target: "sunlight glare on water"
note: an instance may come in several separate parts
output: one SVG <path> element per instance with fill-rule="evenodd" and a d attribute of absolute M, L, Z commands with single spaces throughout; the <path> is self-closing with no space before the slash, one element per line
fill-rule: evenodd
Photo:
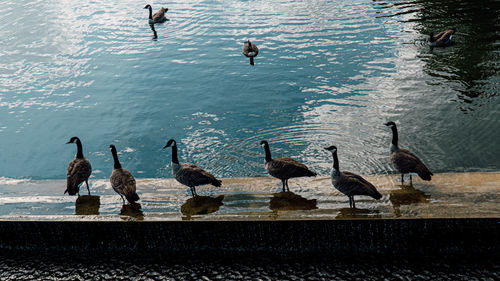
<path fill-rule="evenodd" d="M 324 145 L 338 145 L 341 168 L 360 173 L 384 173 L 394 171 L 387 158 L 391 132 L 382 124 L 391 119 L 399 124 L 401 145 L 414 151 L 436 172 L 476 170 L 496 170 L 500 169 L 499 129 L 500 124 L 498 94 L 498 1 L 487 1 L 489 5 L 468 1 L 235 1 L 196 1 L 150 2 L 154 10 L 168 6 L 167 22 L 155 25 L 159 38 L 153 41 L 143 1 L 4 1 L 0 16 L 0 175 L 7 178 L 64 179 L 67 164 L 75 154 L 75 145 L 63 145 L 74 134 L 82 139 L 86 156 L 93 163 L 93 178 L 107 178 L 112 168 L 112 159 L 107 146 L 113 142 L 118 148 L 122 164 L 138 178 L 170 177 L 170 151 L 160 149 L 170 137 L 178 141 L 181 161 L 196 163 L 220 177 L 265 176 L 260 139 L 269 140 L 273 156 L 290 156 L 302 161 L 321 174 L 328 175 L 331 164 L 330 155 L 323 150 Z M 430 50 L 425 41 L 430 33 L 450 26 L 457 26 L 456 45 L 446 49 Z M 243 41 L 251 39 L 261 50 L 253 68 L 241 53 Z"/>

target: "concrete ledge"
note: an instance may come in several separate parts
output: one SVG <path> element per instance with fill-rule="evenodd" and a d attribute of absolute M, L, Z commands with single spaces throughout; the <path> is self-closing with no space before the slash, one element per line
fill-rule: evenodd
<path fill-rule="evenodd" d="M 215 256 L 240 255 L 293 256 L 313 255 L 349 255 L 372 254 L 413 256 L 420 255 L 458 255 L 499 256 L 500 219 L 494 218 L 468 219 L 406 219 L 330 220 L 268 221 L 182 221 L 160 222 L 115 222 L 29 221 L 0 221 L 0 249 L 7 250 L 38 251 L 58 251 L 83 253 L 88 252 L 125 252 L 138 254 L 185 255 L 200 255 L 205 254 Z"/>

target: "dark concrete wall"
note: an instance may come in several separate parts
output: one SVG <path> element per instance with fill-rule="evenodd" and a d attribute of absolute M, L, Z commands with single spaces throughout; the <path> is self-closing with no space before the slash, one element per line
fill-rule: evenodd
<path fill-rule="evenodd" d="M 79 253 L 92 252 L 133 252 L 137 254 L 186 255 L 274 255 L 278 256 L 383 254 L 392 255 L 459 255 L 498 256 L 500 251 L 500 219 L 401 219 L 371 220 L 240 221 L 115 222 L 0 221 L 0 249 L 8 250 L 39 251 L 74 251 Z"/>

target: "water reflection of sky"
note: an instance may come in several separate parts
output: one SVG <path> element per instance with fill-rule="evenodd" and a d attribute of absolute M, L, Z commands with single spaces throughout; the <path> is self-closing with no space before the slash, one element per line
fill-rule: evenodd
<path fill-rule="evenodd" d="M 114 1 L 75 2 L 69 1 L 8 1 L 0 14 L 0 157 L 9 160 L 0 162 L 0 177 L 64 178 L 66 165 L 75 153 L 75 147 L 63 144 L 74 134 L 82 138 L 86 155 L 93 163 L 95 178 L 107 178 L 111 169 L 111 156 L 106 148 L 112 142 L 116 144 L 123 164 L 139 177 L 170 177 L 170 151 L 161 149 L 168 138 L 178 139 L 181 160 L 196 163 L 223 177 L 264 175 L 263 154 L 257 142 L 267 138 L 274 156 L 292 156 L 306 163 L 322 174 L 327 174 L 331 165 L 329 156 L 321 147 L 333 144 L 338 145 L 341 167 L 358 173 L 381 173 L 392 170 L 387 157 L 390 133 L 382 124 L 391 118 L 400 124 L 401 144 L 413 150 L 435 171 L 497 170 L 500 166 L 496 140 L 500 135 L 490 129 L 498 127 L 498 76 L 496 72 L 498 56 L 495 32 L 478 23 L 477 10 L 480 4 L 449 1 L 392 2 L 359 0 L 355 1 L 223 1 L 193 1 L 168 3 L 167 23 L 155 25 L 159 40 L 152 40 L 143 3 L 120 1 L 120 9 Z M 428 32 L 446 27 L 450 22 L 465 34 L 456 36 L 457 46 L 430 51 L 425 42 Z M 249 38 L 259 46 L 260 52 L 252 68 L 241 54 L 242 42 Z M 485 24 L 494 22 L 490 12 L 483 16 Z M 448 13 L 433 8 L 438 4 L 448 9 Z M 469 50 L 472 45 L 478 48 L 473 55 Z M 450 15 L 461 15 L 459 20 Z"/>

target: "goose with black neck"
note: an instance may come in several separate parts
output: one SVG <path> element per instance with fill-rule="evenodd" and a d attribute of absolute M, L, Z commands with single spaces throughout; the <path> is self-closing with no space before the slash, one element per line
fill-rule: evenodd
<path fill-rule="evenodd" d="M 191 191 L 193 197 L 197 196 L 196 190 L 196 186 L 209 184 L 213 185 L 217 187 L 221 186 L 221 181 L 215 178 L 212 174 L 197 166 L 193 164 L 189 163 L 180 163 L 178 159 L 176 142 L 174 139 L 170 139 L 167 143 L 163 148 L 163 149 L 171 147 L 172 153 L 172 174 L 175 179 L 180 183 L 189 187 Z"/>
<path fill-rule="evenodd" d="M 122 168 L 121 164 L 119 161 L 116 148 L 112 143 L 109 147 L 113 157 L 114 161 L 114 165 L 112 173 L 110 177 L 110 182 L 112 187 L 121 197 L 124 205 L 125 203 L 124 196 L 130 204 L 134 203 L 140 199 L 136 192 L 136 183 L 135 179 L 129 170 Z"/>
<path fill-rule="evenodd" d="M 92 169 L 90 161 L 86 159 L 83 155 L 83 151 L 82 144 L 79 138 L 75 136 L 70 139 L 66 144 L 76 143 L 77 147 L 77 153 L 75 157 L 69 164 L 67 170 L 67 184 L 66 189 L 64 193 L 68 193 L 70 195 L 74 195 L 78 193 L 79 197 L 79 186 L 85 181 L 89 196 L 90 192 L 88 183 L 88 179 L 91 175 Z"/>
<path fill-rule="evenodd" d="M 409 173 L 417 173 L 422 180 L 430 181 L 433 174 L 421 160 L 417 156 L 407 149 L 399 148 L 398 143 L 398 132 L 396 124 L 391 121 L 383 124 L 391 128 L 393 134 L 390 151 L 390 159 L 394 166 L 401 174 L 401 182 L 404 183 L 404 174 L 410 174 L 410 186 L 412 183 L 412 175 Z"/>
<path fill-rule="evenodd" d="M 333 168 L 331 174 L 332 183 L 334 187 L 342 193 L 348 196 L 349 200 L 350 208 L 356 209 L 355 204 L 354 195 L 364 195 L 369 196 L 377 200 L 381 198 L 382 196 L 377 190 L 375 186 L 366 180 L 362 177 L 356 174 L 346 171 L 339 171 L 339 162 L 337 154 L 337 146 L 330 146 L 323 149 L 330 151 L 333 157 Z"/>

